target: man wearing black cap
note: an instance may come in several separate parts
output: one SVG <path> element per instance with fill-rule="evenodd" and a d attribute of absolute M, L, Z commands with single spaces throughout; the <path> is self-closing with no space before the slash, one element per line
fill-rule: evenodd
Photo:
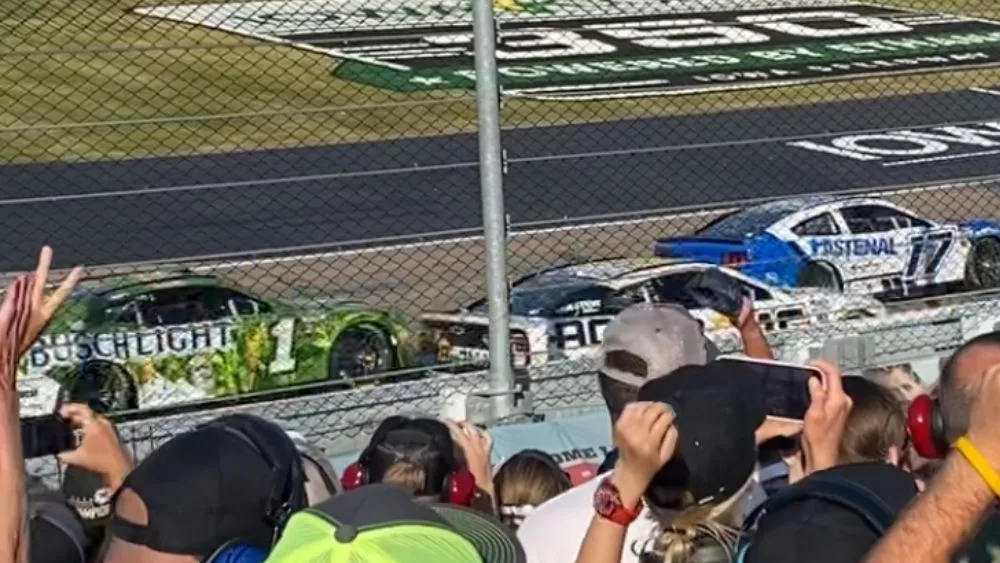
<path fill-rule="evenodd" d="M 673 552 L 670 543 L 689 542 L 701 561 L 728 563 L 736 550 L 736 537 L 741 515 L 738 509 L 741 498 L 749 490 L 756 463 L 756 430 L 766 418 L 766 404 L 760 387 L 751 372 L 739 373 L 740 364 L 733 365 L 713 362 L 706 365 L 681 367 L 666 377 L 650 381 L 639 390 L 639 403 L 631 404 L 615 429 L 615 443 L 623 453 L 612 474 L 601 481 L 594 498 L 594 515 L 587 535 L 576 561 L 580 563 L 607 561 L 642 561 L 644 554 Z M 641 518 L 654 522 L 644 539 L 628 541 L 626 530 Z M 722 533 L 707 534 L 709 527 Z M 670 425 L 676 435 L 671 439 Z"/>
<path fill-rule="evenodd" d="M 228 542 L 237 540 L 263 550 L 269 549 L 275 535 L 275 523 L 267 516 L 278 476 L 257 447 L 243 436 L 220 425 L 209 424 L 175 437 L 150 454 L 127 476 L 116 499 L 114 516 L 109 526 L 111 538 L 105 561 L 109 563 L 196 563 L 202 561 Z M 289 439 L 289 448 L 295 448 Z"/>
<path fill-rule="evenodd" d="M 613 424 L 627 405 L 635 401 L 641 387 L 651 381 L 670 378 L 679 367 L 706 365 L 718 356 L 719 351 L 705 335 L 701 324 L 684 307 L 674 304 L 634 304 L 617 315 L 604 331 L 598 370 L 598 382 Z M 594 493 L 603 477 L 607 477 L 611 471 L 605 470 L 599 477 L 572 489 L 537 507 L 524 521 L 518 530 L 518 537 L 525 549 L 529 563 L 563 563 L 574 558 L 589 525 Z M 752 308 L 748 305 L 737 321 L 748 355 L 770 357 L 770 350 L 759 327 L 753 320 Z M 627 543 L 644 541 L 656 526 L 650 518 L 639 518 L 627 528 Z M 622 561 L 636 560 L 627 549 Z M 757 496 L 763 497 L 763 491 L 759 489 Z"/>
<path fill-rule="evenodd" d="M 701 324 L 683 307 L 675 305 L 638 304 L 627 308 L 615 317 L 604 332 L 599 366 L 598 382 L 613 424 L 628 404 L 635 401 L 640 388 L 648 381 L 669 377 L 674 370 L 686 365 L 703 365 L 718 356 L 718 350 L 704 334 Z M 572 489 L 537 507 L 524 521 L 518 530 L 518 537 L 524 547 L 529 563 L 565 563 L 574 559 L 589 524 L 594 493 L 602 477 L 607 476 L 607 471 L 599 477 Z M 636 520 L 628 530 L 629 541 L 639 541 L 647 537 L 655 524 L 647 518 Z"/>

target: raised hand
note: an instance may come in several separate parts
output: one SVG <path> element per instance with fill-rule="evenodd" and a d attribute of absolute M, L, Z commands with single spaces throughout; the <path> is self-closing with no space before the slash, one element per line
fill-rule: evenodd
<path fill-rule="evenodd" d="M 468 468 L 475 478 L 477 484 L 482 490 L 492 493 L 492 466 L 491 462 L 492 440 L 489 433 L 468 422 L 458 422 L 451 419 L 445 422 L 455 443 L 462 451 Z"/>
<path fill-rule="evenodd" d="M 809 386 L 811 402 L 804 418 L 801 445 L 804 458 L 804 471 L 806 475 L 835 466 L 837 461 L 839 448 L 850 411 L 853 405 L 851 399 L 844 391 L 842 385 L 842 376 L 838 368 L 826 361 L 816 361 L 811 364 L 823 373 L 822 381 L 815 378 L 810 379 Z"/>
<path fill-rule="evenodd" d="M 629 404 L 616 423 L 614 429 L 614 442 L 619 451 L 620 456 L 613 474 L 613 479 L 621 494 L 623 499 L 638 500 L 654 477 L 673 455 L 677 444 L 678 434 L 676 429 L 673 425 L 674 413 L 670 406 L 662 403 L 637 402 Z"/>
<path fill-rule="evenodd" d="M 31 279 L 30 310 L 30 315 L 26 332 L 20 342 L 20 356 L 28 351 L 41 333 L 49 324 L 57 311 L 66 301 L 83 277 L 84 271 L 83 266 L 76 266 L 53 293 L 46 298 L 45 294 L 53 253 L 51 247 L 45 246 L 41 251 L 35 272 Z"/>

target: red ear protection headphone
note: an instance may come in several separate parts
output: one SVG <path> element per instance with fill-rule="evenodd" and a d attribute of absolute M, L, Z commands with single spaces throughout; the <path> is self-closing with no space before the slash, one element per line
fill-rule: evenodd
<path fill-rule="evenodd" d="M 945 432 L 944 421 L 937 400 L 927 395 L 922 395 L 917 397 L 910 403 L 907 416 L 907 429 L 915 450 L 922 457 L 928 459 L 941 459 L 945 457 L 949 448 Z"/>
<path fill-rule="evenodd" d="M 407 431 L 420 433 L 427 439 L 428 443 L 443 460 L 448 470 L 440 489 L 441 499 L 450 504 L 470 506 L 477 490 L 475 478 L 469 470 L 455 458 L 455 446 L 446 427 L 440 422 L 430 419 L 412 419 L 401 416 L 394 416 L 385 420 L 376 430 L 370 442 L 360 455 L 358 461 L 347 467 L 342 474 L 341 483 L 344 491 L 352 490 L 369 483 L 368 467 L 374 454 L 378 451 L 389 435 L 395 431 Z"/>

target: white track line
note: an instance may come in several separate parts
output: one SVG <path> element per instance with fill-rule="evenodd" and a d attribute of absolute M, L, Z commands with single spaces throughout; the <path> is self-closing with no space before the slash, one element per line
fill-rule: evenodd
<path fill-rule="evenodd" d="M 291 262 L 306 259 L 314 259 L 337 258 L 369 254 L 448 245 L 484 240 L 482 234 L 455 238 L 357 249 L 316 254 L 279 257 L 256 260 L 248 260 L 222 263 L 191 268 L 195 271 L 208 271 L 227 268 L 233 268 L 275 263 Z M 627 226 L 669 220 L 690 219 L 724 212 L 731 209 L 723 208 L 716 211 L 700 211 L 628 220 L 591 223 L 558 227 L 512 231 L 510 238 L 584 230 Z"/>
<path fill-rule="evenodd" d="M 973 152 L 954 155 L 950 155 L 912 159 L 880 164 L 884 167 L 894 167 L 928 163 L 960 160 L 1000 154 L 1000 149 Z"/>
<path fill-rule="evenodd" d="M 141 196 L 182 192 L 210 191 L 245 188 L 259 188 L 271 185 L 281 185 L 328 180 L 417 173 L 477 167 L 476 161 L 454 163 L 419 165 L 384 169 L 323 173 L 296 176 L 198 184 L 135 188 L 123 188 L 99 192 L 0 199 L 0 206 L 10 206 L 80 200 Z M 657 154 L 683 151 L 769 144 L 785 144 L 797 141 L 833 138 L 849 135 L 861 135 L 883 133 L 913 129 L 927 129 L 951 126 L 971 125 L 983 122 L 984 118 L 975 120 L 918 124 L 887 128 L 877 128 L 734 140 L 624 149 L 616 149 L 566 154 L 513 157 L 508 160 L 512 163 L 529 163 L 648 154 Z"/>
<path fill-rule="evenodd" d="M 367 241 L 347 241 L 340 243 L 308 245 L 282 249 L 266 249 L 225 254 L 179 257 L 151 261 L 96 265 L 93 267 L 105 270 L 119 270 L 162 267 L 167 270 L 182 268 L 184 263 L 216 261 L 212 264 L 189 267 L 193 272 L 210 272 L 215 270 L 301 261 L 345 257 L 480 241 L 483 235 L 469 235 L 425 241 L 384 245 L 348 250 L 320 252 L 331 247 L 363 244 Z M 773 197 L 718 204 L 717 209 L 687 212 L 678 207 L 673 214 L 665 209 L 661 214 L 642 218 L 613 220 L 613 216 L 593 217 L 591 222 L 559 227 L 527 229 L 512 232 L 510 238 L 597 228 L 609 228 L 685 218 L 691 218 L 723 213 L 758 203 L 778 199 Z M 867 195 L 871 197 L 910 195 L 941 190 L 975 187 L 985 182 L 1000 180 L 1000 177 L 980 177 L 952 183 L 913 187 L 889 187 L 873 192 L 869 188 L 812 194 L 846 197 Z M 232 260 L 232 258 L 283 252 L 299 252 L 299 254 L 255 259 Z M 428 233 L 396 239 L 415 238 L 448 234 L 444 233 Z M 0 273 L 5 278 L 25 272 L 13 271 Z M 527 228 L 531 224 L 520 224 Z M 583 222 L 589 218 L 579 218 Z"/>
<path fill-rule="evenodd" d="M 972 91 L 993 96 L 1000 96 L 1000 91 L 984 88 L 971 88 L 971 92 Z"/>
<path fill-rule="evenodd" d="M 310 260 L 320 260 L 432 247 L 480 241 L 484 236 L 476 235 L 445 239 L 321 253 L 224 262 L 190 268 L 197 272 L 208 272 L 223 269 L 235 268 Z M 738 206 L 732 204 L 711 210 L 676 213 L 636 219 L 612 221 L 604 221 L 557 227 L 520 230 L 511 233 L 510 238 L 514 238 L 583 230 L 619 227 L 672 220 L 691 219 L 730 212 L 755 202 L 751 201 Z M 873 192 L 859 191 L 834 193 L 847 197 L 854 195 L 868 194 L 872 197 L 883 197 L 893 195 L 909 195 L 946 189 L 970 187 L 962 183 L 933 186 L 891 189 Z M 192 260 L 177 259 L 170 262 L 183 262 Z M 776 198 L 762 198 L 758 201 L 772 200 Z"/>

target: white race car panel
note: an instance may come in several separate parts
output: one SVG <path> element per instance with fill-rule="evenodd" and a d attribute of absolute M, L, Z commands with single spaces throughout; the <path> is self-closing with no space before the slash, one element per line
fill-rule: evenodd
<path fill-rule="evenodd" d="M 971 247 L 969 238 L 956 225 L 938 225 L 903 208 L 879 199 L 859 198 L 831 202 L 811 207 L 783 218 L 768 229 L 768 233 L 794 245 L 810 258 L 832 265 L 840 275 L 844 289 L 868 293 L 877 293 L 888 290 L 924 287 L 963 281 L 965 276 L 965 266 Z"/>
<path fill-rule="evenodd" d="M 29 417 L 40 416 L 53 413 L 58 406 L 61 390 L 60 384 L 51 378 L 39 375 L 20 375 L 17 384 L 20 407 L 20 417 Z"/>
<path fill-rule="evenodd" d="M 884 314 L 884 307 L 877 301 L 864 295 L 842 294 L 814 289 L 786 290 L 769 286 L 733 270 L 704 263 L 681 262 L 674 260 L 634 261 L 632 270 L 613 279 L 599 281 L 589 276 L 574 276 L 621 293 L 642 296 L 642 301 L 651 302 L 657 300 L 648 284 L 675 275 L 717 269 L 740 281 L 755 293 L 754 307 L 760 324 L 767 332 L 801 329 L 820 323 L 828 324 L 856 312 L 876 316 Z M 526 336 L 530 358 L 521 358 L 513 351 L 515 365 L 541 365 L 554 359 L 569 359 L 590 356 L 603 339 L 603 332 L 614 316 L 566 306 L 559 309 L 559 315 L 547 317 L 515 315 L 510 318 L 511 333 Z M 466 341 L 462 346 L 455 345 L 448 333 L 463 334 L 474 331 L 484 337 L 489 323 L 487 315 L 478 313 L 429 313 L 421 316 L 421 320 L 433 326 L 446 327 L 439 339 L 439 361 L 483 361 L 488 359 L 488 345 L 484 338 Z M 707 309 L 691 309 L 692 315 L 703 323 L 709 336 L 723 338 L 736 336 L 736 331 L 726 316 Z M 565 271 L 574 273 L 581 268 L 568 267 Z"/>

